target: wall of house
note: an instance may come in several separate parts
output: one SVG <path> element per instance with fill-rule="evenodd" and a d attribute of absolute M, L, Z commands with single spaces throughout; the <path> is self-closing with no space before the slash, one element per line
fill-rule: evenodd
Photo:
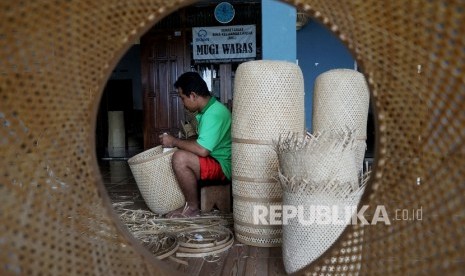
<path fill-rule="evenodd" d="M 312 112 L 313 100 L 313 87 L 315 78 L 320 74 L 328 70 L 338 68 L 354 68 L 354 60 L 351 54 L 342 42 L 324 26 L 317 22 L 312 20 L 300 30 L 295 31 L 295 8 L 287 4 L 274 0 L 263 0 L 262 5 L 263 21 L 263 59 L 287 60 L 293 62 L 297 61 L 303 72 L 305 83 L 306 128 L 311 131 Z M 110 79 L 133 79 L 133 105 L 135 110 L 142 110 L 142 100 L 140 62 L 140 49 L 139 45 L 133 45 L 122 58 L 111 75 Z"/>
<path fill-rule="evenodd" d="M 269 60 L 283 60 L 292 62 L 296 62 L 296 34 L 295 29 L 296 15 L 296 11 L 295 7 L 281 2 L 277 0 L 262 0 L 262 43 L 263 51 L 262 58 Z"/>
<path fill-rule="evenodd" d="M 322 73 L 332 69 L 343 68 L 354 69 L 355 62 L 351 54 L 345 45 L 329 30 L 324 26 L 316 21 L 310 20 L 307 25 L 297 31 L 297 57 L 298 63 L 302 70 L 304 76 L 305 90 L 306 127 L 308 131 L 312 130 L 311 124 L 312 120 L 313 92 L 314 80 Z"/>
<path fill-rule="evenodd" d="M 322 73 L 329 70 L 339 68 L 354 69 L 354 60 L 351 54 L 343 43 L 325 27 L 318 22 L 310 20 L 308 24 L 296 32 L 296 9 L 292 6 L 281 2 L 277 0 L 262 0 L 262 27 L 263 59 L 282 60 L 293 62 L 297 61 L 302 70 L 304 76 L 305 94 L 306 124 L 306 128 L 310 131 L 312 130 L 313 88 L 315 78 Z"/>

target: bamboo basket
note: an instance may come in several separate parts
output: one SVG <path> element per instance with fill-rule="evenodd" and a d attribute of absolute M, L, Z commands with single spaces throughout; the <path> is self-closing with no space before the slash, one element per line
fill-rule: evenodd
<path fill-rule="evenodd" d="M 356 209 L 365 187 L 362 175 L 359 179 L 356 169 L 354 160 L 356 148 L 354 144 L 355 139 L 353 131 L 329 131 L 316 135 L 288 135 L 279 139 L 275 146 L 278 155 L 280 172 L 279 176 L 283 191 L 283 208 L 291 206 L 299 209 L 300 214 L 288 221 L 283 218 L 283 259 L 286 272 L 293 273 L 315 260 L 329 248 L 337 239 L 350 221 L 351 217 Z M 324 210 L 329 211 L 329 218 L 323 219 L 319 218 L 318 210 Z"/>
<path fill-rule="evenodd" d="M 295 64 L 289 62 L 260 60 L 242 63 L 236 71 L 235 86 L 235 99 L 232 116 L 232 179 L 235 234 L 238 241 L 250 245 L 264 247 L 280 246 L 282 242 L 282 225 L 255 225 L 252 217 L 254 206 L 260 205 L 267 206 L 281 204 L 282 196 L 282 190 L 277 180 L 278 172 L 278 161 L 276 153 L 272 146 L 272 140 L 277 139 L 279 135 L 290 131 L 297 132 L 302 132 L 304 128 L 304 93 L 303 78 L 300 68 Z"/>
<path fill-rule="evenodd" d="M 164 214 L 181 207 L 185 204 L 185 199 L 178 184 L 171 166 L 171 158 L 176 149 L 172 149 L 164 152 L 162 146 L 158 146 L 136 155 L 128 160 L 129 165 L 142 196 L 150 209 L 155 213 L 160 214 Z"/>

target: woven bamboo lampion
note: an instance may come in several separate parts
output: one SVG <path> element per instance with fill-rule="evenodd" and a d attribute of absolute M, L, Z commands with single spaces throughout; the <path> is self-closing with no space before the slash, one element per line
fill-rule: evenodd
<path fill-rule="evenodd" d="M 115 275 L 137 274 L 141 275 L 168 274 L 165 266 L 140 246 L 115 216 L 102 183 L 95 156 L 94 139 L 96 116 L 100 98 L 108 77 L 123 54 L 144 32 L 169 13 L 194 1 L 137 0 L 117 1 L 45 1 L 0 1 L 0 274 Z M 288 2 L 309 13 L 315 22 L 321 22 L 342 41 L 353 54 L 364 73 L 371 91 L 376 127 L 376 152 L 372 178 L 362 199 L 362 204 L 384 205 L 393 218 L 397 209 L 423 208 L 423 221 L 392 221 L 392 225 L 349 226 L 336 243 L 317 260 L 303 270 L 309 274 L 338 274 L 342 271 L 363 275 L 454 275 L 463 274 L 465 254 L 464 188 L 465 176 L 465 103 L 463 95 L 465 88 L 464 60 L 465 12 L 461 0 L 409 1 L 294 0 Z"/>
<path fill-rule="evenodd" d="M 246 244 L 264 247 L 280 246 L 282 239 L 282 225 L 254 225 L 254 208 L 258 205 L 265 206 L 269 210 L 270 205 L 281 205 L 282 193 L 279 182 L 277 181 L 278 163 L 277 155 L 272 146 L 273 139 L 278 139 L 280 135 L 290 132 L 304 132 L 304 88 L 302 72 L 298 66 L 290 62 L 278 61 L 262 61 L 246 62 L 239 65 L 235 76 L 234 106 L 232 114 L 232 173 L 233 209 L 236 239 Z"/>
<path fill-rule="evenodd" d="M 171 163 L 172 156 L 176 149 L 171 149 L 165 152 L 161 145 L 145 151 L 134 156 L 127 161 L 143 198 L 149 208 L 155 213 L 162 215 L 179 208 L 185 204 L 185 199 L 182 193 L 173 171 Z"/>
<path fill-rule="evenodd" d="M 284 267 L 288 273 L 296 272 L 319 257 L 334 243 L 350 221 L 355 211 L 365 187 L 365 177 L 359 181 L 355 165 L 356 139 L 354 132 L 342 130 L 338 132 L 327 131 L 317 135 L 304 135 L 294 134 L 281 137 L 279 141 L 275 142 L 275 148 L 278 155 L 279 165 L 279 177 L 283 192 L 283 243 L 282 247 Z M 294 214 L 290 219 L 284 219 L 284 214 L 289 214 L 284 208 L 294 207 L 298 214 Z"/>
<path fill-rule="evenodd" d="M 356 131 L 357 138 L 356 145 L 355 160 L 358 171 L 362 171 L 363 162 L 366 149 L 366 138 L 369 103 L 369 89 L 363 74 L 354 70 L 346 69 L 333 69 L 319 75 L 315 80 L 312 125 L 314 133 L 330 130 L 335 130 L 348 129 Z"/>

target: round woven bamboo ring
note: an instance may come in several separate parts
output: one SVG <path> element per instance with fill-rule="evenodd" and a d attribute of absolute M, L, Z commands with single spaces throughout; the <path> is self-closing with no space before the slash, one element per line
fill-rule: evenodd
<path fill-rule="evenodd" d="M 176 236 L 172 234 L 164 234 L 166 235 L 174 241 L 170 247 L 160 252 L 158 252 L 155 254 L 156 258 L 161 260 L 166 258 L 172 255 L 178 250 L 179 246 Z"/>
<path fill-rule="evenodd" d="M 194 230 L 187 232 L 183 233 L 185 234 L 189 234 L 203 232 L 215 232 L 219 234 L 227 234 L 224 239 L 210 243 L 196 244 L 189 243 L 178 240 L 179 245 L 186 248 L 196 248 L 211 247 L 215 246 L 220 245 L 227 242 L 230 238 L 229 236 L 234 234 L 228 229 L 225 228 L 221 230 L 207 229 L 202 229 Z"/>

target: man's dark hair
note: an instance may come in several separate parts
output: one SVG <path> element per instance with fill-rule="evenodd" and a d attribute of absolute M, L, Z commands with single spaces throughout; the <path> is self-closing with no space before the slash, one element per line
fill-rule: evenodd
<path fill-rule="evenodd" d="M 202 97 L 210 96 L 210 92 L 209 91 L 206 83 L 202 78 L 197 72 L 186 72 L 180 76 L 174 84 L 175 89 L 180 88 L 181 88 L 184 95 L 189 96 L 191 92 L 195 92 L 198 95 Z"/>

